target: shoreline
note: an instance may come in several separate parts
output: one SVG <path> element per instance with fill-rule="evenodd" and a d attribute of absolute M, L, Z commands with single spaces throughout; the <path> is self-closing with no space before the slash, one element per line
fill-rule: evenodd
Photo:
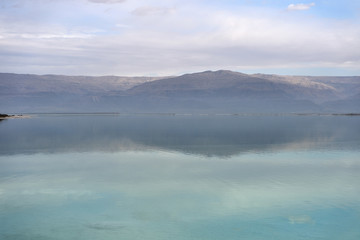
<path fill-rule="evenodd" d="M 94 113 L 40 113 L 16 114 L 0 114 L 0 120 L 10 119 L 14 119 L 31 118 L 35 115 L 74 115 L 72 116 L 79 115 L 104 115 L 135 116 L 144 115 L 149 116 L 147 115 L 164 116 L 360 116 L 360 113 L 302 113 L 169 113 L 118 113 L 112 112 L 108 113 L 102 112 L 97 113 L 93 112 Z"/>
<path fill-rule="evenodd" d="M 15 119 L 19 118 L 17 119 L 24 118 L 31 118 L 31 116 L 29 115 L 21 115 L 23 114 L 17 115 L 12 115 L 4 114 L 0 114 L 0 120 L 11 119 Z"/>

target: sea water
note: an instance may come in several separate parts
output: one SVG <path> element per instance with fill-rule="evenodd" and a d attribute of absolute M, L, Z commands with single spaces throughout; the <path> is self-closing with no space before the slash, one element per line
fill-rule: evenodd
<path fill-rule="evenodd" d="M 71 114 L 43 114 L 24 119 L 8 119 L 0 122 L 0 239 L 39 240 L 142 239 L 287 239 L 360 240 L 360 117 L 353 116 L 235 115 L 132 115 L 110 114 L 77 115 Z"/>

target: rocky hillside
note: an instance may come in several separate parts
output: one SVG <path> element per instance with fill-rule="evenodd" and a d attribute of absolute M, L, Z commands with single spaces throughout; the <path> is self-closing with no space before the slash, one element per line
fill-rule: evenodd
<path fill-rule="evenodd" d="M 42 75 L 0 74 L 0 109 L 4 112 L 104 112 L 108 111 L 123 112 L 208 112 L 226 113 L 249 112 L 317 112 L 321 111 L 336 112 L 360 112 L 360 77 L 324 77 L 302 76 L 288 76 L 257 74 L 250 75 L 236 72 L 222 70 L 220 71 L 209 71 L 184 75 L 176 77 L 164 77 L 160 78 L 148 77 L 123 77 L 111 76 L 97 77 L 75 76 Z"/>

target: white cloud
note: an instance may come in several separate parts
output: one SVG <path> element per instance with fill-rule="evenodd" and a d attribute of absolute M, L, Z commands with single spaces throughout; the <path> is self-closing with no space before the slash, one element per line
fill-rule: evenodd
<path fill-rule="evenodd" d="M 172 14 L 175 10 L 174 8 L 160 7 L 145 6 L 137 8 L 131 12 L 133 13 L 131 14 L 138 16 L 158 15 L 163 15 Z"/>
<path fill-rule="evenodd" d="M 43 11 L 49 13 L 48 19 L 44 22 L 41 13 L 39 18 L 10 14 L 0 19 L 0 57 L 5 58 L 0 67 L 0 72 L 45 73 L 100 75 L 114 74 L 119 75 L 171 75 L 181 73 L 223 68 L 242 71 L 244 69 L 275 69 L 320 67 L 333 68 L 337 67 L 359 69 L 360 50 L 360 29 L 358 23 L 350 20 L 333 20 L 313 17 L 312 19 L 299 19 L 292 14 L 270 10 L 259 12 L 250 12 L 229 9 L 225 10 L 190 2 L 180 5 L 173 1 L 166 5 L 153 1 L 149 2 L 127 1 L 123 4 L 113 5 L 110 11 L 105 12 L 108 7 L 102 5 L 73 3 L 69 11 L 55 11 L 50 4 Z M 56 19 L 51 13 L 56 12 Z M 69 2 L 63 6 L 68 8 Z"/>
<path fill-rule="evenodd" d="M 129 28 L 132 26 L 125 24 L 118 23 L 114 25 L 116 26 L 114 27 L 121 28 Z"/>
<path fill-rule="evenodd" d="M 102 3 L 107 4 L 111 3 L 109 4 L 117 3 L 121 3 L 127 1 L 125 0 L 87 0 L 94 3 Z"/>
<path fill-rule="evenodd" d="M 288 5 L 287 10 L 294 11 L 303 10 L 307 10 L 316 5 L 314 4 L 316 3 L 303 4 L 305 3 L 301 3 L 297 4 L 292 4 Z"/>
<path fill-rule="evenodd" d="M 80 39 L 85 38 L 89 38 L 93 36 L 89 34 L 52 34 L 28 34 L 24 33 L 26 34 L 20 34 L 19 37 L 29 39 L 45 39 L 60 38 L 71 39 L 78 38 Z"/>

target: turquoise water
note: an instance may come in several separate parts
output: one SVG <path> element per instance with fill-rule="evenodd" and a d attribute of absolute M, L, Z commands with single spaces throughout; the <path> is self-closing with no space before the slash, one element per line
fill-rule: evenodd
<path fill-rule="evenodd" d="M 76 115 L 35 115 L 28 119 L 10 119 L 0 122 L 0 239 L 204 239 L 360 239 L 360 118 L 341 116 L 169 116 Z"/>

